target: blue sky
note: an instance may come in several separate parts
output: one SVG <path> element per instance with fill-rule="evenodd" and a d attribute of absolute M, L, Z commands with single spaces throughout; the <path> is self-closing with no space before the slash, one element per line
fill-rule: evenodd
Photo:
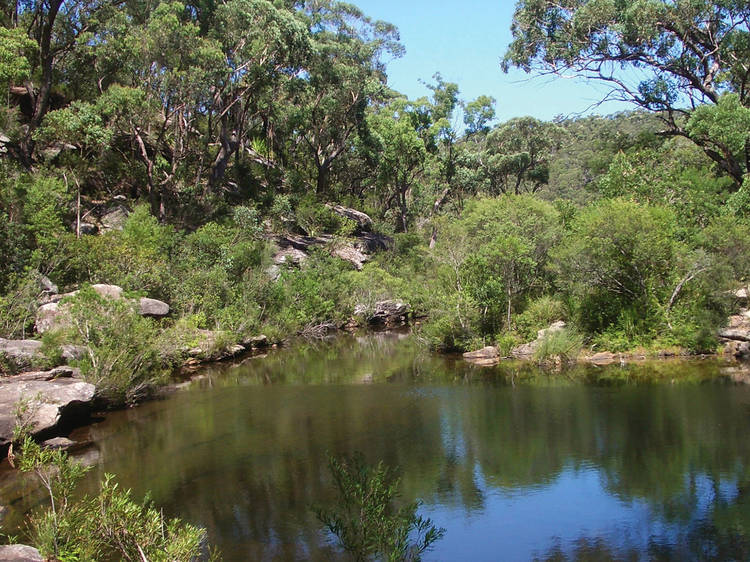
<path fill-rule="evenodd" d="M 535 77 L 516 70 L 504 75 L 498 64 L 511 40 L 510 27 L 515 4 L 512 0 L 464 0 L 460 2 L 441 0 L 348 0 L 360 7 L 367 16 L 396 24 L 407 53 L 401 58 L 388 62 L 389 84 L 395 89 L 413 99 L 430 93 L 418 80 L 429 81 L 435 72 L 440 72 L 445 80 L 459 84 L 461 98 L 469 102 L 480 95 L 492 95 L 497 101 L 497 118 L 502 121 L 514 117 L 529 115 L 546 120 L 558 115 L 571 116 L 583 112 L 607 93 L 600 84 L 576 80 Z M 621 103 L 610 102 L 587 113 L 607 114 L 631 107 Z"/>

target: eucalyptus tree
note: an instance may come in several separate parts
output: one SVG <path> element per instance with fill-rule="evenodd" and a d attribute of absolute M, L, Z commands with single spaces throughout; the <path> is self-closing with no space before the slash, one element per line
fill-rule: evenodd
<path fill-rule="evenodd" d="M 609 99 L 627 100 L 645 109 L 658 112 L 665 124 L 664 134 L 685 136 L 697 143 L 734 181 L 735 189 L 739 189 L 748 170 L 750 143 L 744 111 L 750 104 L 750 6 L 745 0 L 638 0 L 631 2 L 604 0 L 522 0 L 517 3 L 512 26 L 513 40 L 504 56 L 502 67 L 506 71 L 512 66 L 545 74 L 572 75 L 600 81 L 610 86 Z M 741 133 L 744 150 L 739 151 L 720 136 L 713 135 L 700 123 L 721 118 Z M 701 110 L 698 125 L 689 123 L 694 110 L 706 104 L 720 107 Z M 727 93 L 734 96 L 721 103 Z"/>
<path fill-rule="evenodd" d="M 320 194 L 328 194 L 332 167 L 337 159 L 350 147 L 354 136 L 364 124 L 366 108 L 371 104 L 380 104 L 387 94 L 384 56 L 398 57 L 403 53 L 397 29 L 386 22 L 371 20 L 353 5 L 327 0 L 318 0 L 305 3 L 304 10 L 311 36 L 312 55 L 303 73 L 295 84 L 294 106 L 294 129 L 299 137 L 296 143 L 299 155 L 306 154 L 312 160 L 314 189 Z"/>

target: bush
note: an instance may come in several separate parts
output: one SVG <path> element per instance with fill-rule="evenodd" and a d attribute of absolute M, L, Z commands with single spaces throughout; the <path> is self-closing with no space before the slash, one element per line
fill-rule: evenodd
<path fill-rule="evenodd" d="M 516 318 L 516 329 L 524 340 L 527 341 L 535 339 L 539 330 L 549 327 L 553 323 L 560 320 L 567 321 L 569 316 L 566 306 L 562 301 L 549 296 L 543 296 L 531 301 L 527 306 L 523 313 Z"/>
<path fill-rule="evenodd" d="M 379 559 L 393 561 L 406 560 L 415 561 L 445 534 L 445 530 L 434 525 L 431 520 L 417 515 L 418 503 L 414 502 L 397 508 L 399 482 L 381 462 L 375 467 L 368 466 L 360 453 L 352 457 L 339 460 L 333 457 L 329 458 L 329 465 L 339 496 L 339 501 L 335 510 L 316 509 L 316 515 L 326 529 L 337 537 L 342 547 L 357 560 Z"/>
<path fill-rule="evenodd" d="M 82 377 L 96 386 L 98 394 L 112 405 L 132 404 L 149 395 L 166 377 L 169 358 L 162 357 L 160 353 L 160 335 L 154 320 L 139 316 L 132 303 L 124 299 L 116 300 L 102 298 L 88 286 L 84 286 L 70 302 L 71 325 L 69 329 L 73 342 L 85 347 L 86 353 L 79 363 Z"/>
<path fill-rule="evenodd" d="M 145 560 L 169 562 L 194 560 L 201 554 L 206 535 L 205 531 L 176 519 L 167 519 L 162 512 L 146 500 L 141 505 L 134 501 L 129 490 L 120 490 L 112 475 L 106 475 L 98 495 L 79 499 L 74 496 L 75 488 L 88 469 L 72 461 L 63 451 L 43 449 L 27 436 L 22 443 L 19 465 L 20 470 L 35 473 L 48 494 L 50 506 L 30 517 L 30 532 L 33 542 L 43 556 L 57 560 Z"/>
<path fill-rule="evenodd" d="M 556 361 L 567 361 L 576 358 L 583 344 L 583 337 L 570 329 L 564 328 L 564 329 L 547 332 L 545 336 L 540 341 L 534 353 L 534 359 L 539 362 Z"/>

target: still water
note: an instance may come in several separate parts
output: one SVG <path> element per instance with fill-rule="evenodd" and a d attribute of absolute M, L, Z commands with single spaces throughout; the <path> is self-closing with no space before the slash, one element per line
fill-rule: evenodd
<path fill-rule="evenodd" d="M 107 416 L 106 420 L 82 431 L 95 441 L 100 461 L 89 476 L 91 485 L 109 471 L 139 496 L 147 491 L 166 512 L 207 528 L 211 544 L 219 546 L 226 560 L 328 560 L 341 556 L 313 516 L 311 506 L 325 506 L 335 500 L 326 457 L 361 451 L 369 461 L 399 468 L 404 499 L 422 501 L 421 512 L 447 531 L 425 560 L 710 560 L 750 560 L 750 387 L 733 384 L 721 375 L 721 363 L 713 361 L 581 368 L 548 374 L 527 365 L 510 364 L 488 369 L 418 351 L 411 338 L 375 335 L 283 349 L 230 366 L 210 367 L 189 389 L 164 400 Z"/>

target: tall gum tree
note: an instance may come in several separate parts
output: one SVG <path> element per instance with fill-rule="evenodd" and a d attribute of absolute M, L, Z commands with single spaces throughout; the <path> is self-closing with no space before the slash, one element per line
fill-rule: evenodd
<path fill-rule="evenodd" d="M 523 0 L 517 3 L 512 26 L 513 39 L 501 64 L 505 71 L 512 67 L 549 74 L 585 77 L 606 83 L 612 88 L 606 98 L 624 100 L 660 114 L 666 126 L 662 134 L 685 136 L 693 141 L 733 179 L 736 191 L 742 186 L 750 158 L 750 134 L 743 130 L 743 151 L 734 151 L 719 138 L 707 136 L 688 125 L 693 110 L 706 104 L 715 106 L 727 94 L 737 95 L 738 109 L 750 106 L 750 4 L 745 0 Z"/>

